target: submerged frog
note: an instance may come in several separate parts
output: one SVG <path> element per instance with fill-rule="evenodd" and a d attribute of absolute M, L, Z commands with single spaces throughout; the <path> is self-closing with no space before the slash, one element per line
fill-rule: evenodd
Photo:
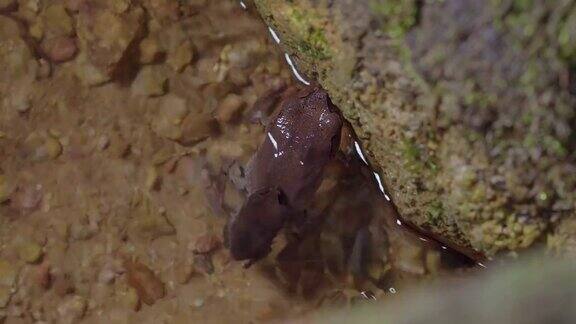
<path fill-rule="evenodd" d="M 351 126 L 345 122 L 325 91 L 318 87 L 310 87 L 297 91 L 287 91 L 290 95 L 283 97 L 277 111 L 269 120 L 264 141 L 250 161 L 246 174 L 248 198 L 238 213 L 232 216 L 225 228 L 224 237 L 234 259 L 255 261 L 266 256 L 270 251 L 273 240 L 284 227 L 295 224 L 299 231 L 303 233 L 321 223 L 308 217 L 307 210 L 312 204 L 323 177 L 324 171 L 330 162 L 342 163 L 352 174 L 361 174 L 371 185 L 362 188 L 371 188 L 379 194 L 374 196 L 381 212 L 388 236 L 394 238 L 392 243 L 399 246 L 403 243 L 409 242 L 415 246 L 429 246 L 463 261 L 467 264 L 475 265 L 484 260 L 483 256 L 472 250 L 456 246 L 431 233 L 425 231 L 400 217 L 394 205 L 378 189 L 382 185 L 374 180 L 374 172 L 364 158 L 353 155 L 352 144 L 359 145 Z M 350 262 L 355 271 L 361 273 L 361 265 L 366 256 L 367 245 L 370 238 L 364 231 L 359 231 Z"/>
<path fill-rule="evenodd" d="M 342 121 L 337 109 L 330 100 L 327 93 L 319 87 L 308 87 L 291 94 L 282 100 L 277 114 L 273 116 L 267 126 L 265 139 L 249 163 L 247 174 L 247 183 L 248 199 L 238 213 L 231 218 L 225 229 L 225 237 L 233 257 L 238 260 L 256 260 L 265 256 L 270 252 L 272 241 L 289 220 L 302 215 L 311 201 L 320 184 L 325 166 L 334 158 L 339 146 Z"/>

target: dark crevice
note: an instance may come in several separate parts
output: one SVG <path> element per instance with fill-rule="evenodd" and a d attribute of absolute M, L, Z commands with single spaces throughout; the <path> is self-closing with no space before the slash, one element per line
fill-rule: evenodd
<path fill-rule="evenodd" d="M 424 6 L 425 5 L 424 0 L 416 0 L 415 3 L 414 26 L 413 24 L 412 28 L 418 27 L 422 19 Z"/>

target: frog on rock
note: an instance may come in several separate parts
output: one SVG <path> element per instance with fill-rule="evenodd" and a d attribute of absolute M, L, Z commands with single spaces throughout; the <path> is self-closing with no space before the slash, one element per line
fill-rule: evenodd
<path fill-rule="evenodd" d="M 248 198 L 238 213 L 230 219 L 225 229 L 225 236 L 232 255 L 237 260 L 256 260 L 265 256 L 270 252 L 272 241 L 287 222 L 305 214 L 307 208 L 320 184 L 325 167 L 335 156 L 339 145 L 341 129 L 343 123 L 337 109 L 330 100 L 327 93 L 319 87 L 309 87 L 298 91 L 283 100 L 280 105 L 278 113 L 268 123 L 264 141 L 250 161 L 247 172 L 247 184 Z"/>

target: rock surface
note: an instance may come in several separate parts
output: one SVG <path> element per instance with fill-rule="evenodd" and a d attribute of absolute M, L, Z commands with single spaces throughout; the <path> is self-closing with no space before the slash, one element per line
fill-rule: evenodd
<path fill-rule="evenodd" d="M 256 5 L 262 16 L 279 37 L 283 48 L 290 54 L 304 73 L 316 78 L 327 89 L 364 142 L 371 161 L 382 173 L 385 184 L 404 217 L 464 245 L 469 245 L 491 255 L 499 252 L 520 250 L 540 241 L 547 241 L 550 249 L 560 251 L 574 250 L 573 246 L 556 242 L 572 242 L 576 234 L 567 226 L 576 216 L 576 157 L 574 153 L 576 128 L 575 65 L 574 46 L 575 29 L 570 29 L 576 16 L 574 2 L 549 3 L 514 1 L 451 1 L 433 2 L 411 1 L 365 1 L 337 0 L 326 6 L 323 1 L 303 0 L 292 1 L 256 0 Z M 539 24 L 539 17 L 550 17 Z"/>

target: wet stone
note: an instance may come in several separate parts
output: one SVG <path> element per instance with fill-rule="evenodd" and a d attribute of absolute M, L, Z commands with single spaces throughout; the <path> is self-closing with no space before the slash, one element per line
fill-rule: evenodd
<path fill-rule="evenodd" d="M 111 77 L 96 67 L 95 65 L 88 61 L 88 59 L 85 53 L 81 52 L 78 56 L 75 63 L 74 70 L 75 75 L 80 79 L 81 83 L 86 86 L 95 86 L 100 85 L 109 81 Z"/>
<path fill-rule="evenodd" d="M 16 88 L 16 90 L 12 92 L 4 99 L 8 106 L 14 110 L 18 112 L 23 114 L 29 111 L 32 106 L 32 102 L 30 97 L 31 95 L 28 89 L 22 87 L 25 83 L 31 86 L 31 82 L 25 82 L 25 81 L 18 85 L 22 88 Z"/>
<path fill-rule="evenodd" d="M 194 53 L 193 52 L 192 45 L 189 41 L 185 41 L 178 46 L 172 51 L 168 53 L 167 64 L 172 67 L 175 71 L 180 72 L 188 65 L 190 64 L 193 58 Z"/>
<path fill-rule="evenodd" d="M 190 146 L 195 144 L 207 138 L 213 134 L 217 131 L 217 125 L 215 124 L 215 120 L 211 113 L 205 112 L 201 112 L 203 113 L 190 114 L 183 120 L 182 125 L 182 133 L 178 140 L 179 143 L 185 146 Z"/>
<path fill-rule="evenodd" d="M 110 138 L 106 135 L 101 135 L 98 139 L 96 143 L 96 146 L 98 150 L 103 151 L 107 149 L 110 145 Z"/>
<path fill-rule="evenodd" d="M 234 94 L 230 94 L 225 97 L 218 107 L 215 116 L 218 121 L 222 123 L 227 123 L 232 121 L 239 117 L 245 107 L 245 102 L 241 96 Z"/>
<path fill-rule="evenodd" d="M 77 51 L 77 47 L 76 42 L 74 38 L 65 36 L 48 39 L 43 41 L 41 45 L 43 51 L 49 60 L 56 63 L 60 63 L 71 60 L 76 55 Z"/>
<path fill-rule="evenodd" d="M 150 268 L 138 262 L 127 260 L 125 262 L 125 266 L 127 273 L 127 281 L 129 285 L 135 289 L 143 302 L 149 305 L 153 304 L 158 300 L 164 297 L 166 293 L 164 284 L 159 279 Z"/>
<path fill-rule="evenodd" d="M 24 157 L 34 162 L 40 162 L 54 159 L 58 157 L 62 152 L 62 147 L 59 141 L 51 136 L 47 135 L 41 135 L 37 133 L 31 133 L 25 140 L 22 146 L 22 150 L 21 151 Z"/>
<path fill-rule="evenodd" d="M 25 212 L 30 212 L 38 209 L 43 198 L 43 193 L 41 188 L 35 185 L 30 185 L 19 186 L 14 192 L 11 197 L 10 203 L 12 207 L 20 211 Z"/>
<path fill-rule="evenodd" d="M 181 125 L 188 112 L 186 100 L 175 95 L 167 95 L 161 99 L 157 116 L 155 116 L 152 122 L 152 128 L 154 132 L 160 136 L 173 140 L 181 139 L 183 131 Z"/>
<path fill-rule="evenodd" d="M 77 22 L 80 41 L 82 52 L 86 53 L 88 61 L 97 69 L 104 74 L 110 76 L 115 72 L 119 64 L 129 48 L 142 33 L 144 25 L 144 12 L 142 8 L 136 5 L 128 7 L 129 9 L 121 13 L 117 13 L 101 3 L 95 2 L 91 2 L 86 6 L 80 6 L 80 10 Z"/>
<path fill-rule="evenodd" d="M 86 299 L 78 295 L 72 295 L 66 299 L 58 306 L 57 311 L 59 316 L 63 323 L 76 323 L 83 318 L 87 310 L 88 305 Z"/>
<path fill-rule="evenodd" d="M 167 77 L 161 67 L 149 66 L 144 66 L 140 71 L 132 84 L 132 94 L 140 96 L 146 96 L 150 97 L 155 96 L 159 96 L 164 95 L 166 91 Z"/>
<path fill-rule="evenodd" d="M 161 56 L 162 52 L 159 46 L 158 40 L 154 37 L 150 37 L 143 39 L 139 45 L 140 53 L 140 64 L 149 64 L 154 62 Z"/>
<path fill-rule="evenodd" d="M 125 270 L 121 261 L 122 260 L 118 260 L 113 259 L 107 261 L 102 268 L 98 276 L 98 281 L 104 284 L 109 284 L 113 283 L 117 276 L 124 272 Z"/>
<path fill-rule="evenodd" d="M 68 36 L 73 34 L 74 30 L 74 26 L 72 18 L 67 12 L 65 6 L 61 4 L 54 4 L 47 7 L 44 11 L 42 15 L 43 20 L 45 28 L 50 35 L 57 36 Z"/>
<path fill-rule="evenodd" d="M 174 235 L 176 231 L 172 224 L 169 223 L 164 214 L 151 210 L 146 210 L 141 214 L 136 216 L 131 225 L 131 232 L 136 236 L 142 239 L 149 240 L 151 241 L 163 236 Z"/>
<path fill-rule="evenodd" d="M 42 246 L 37 243 L 33 241 L 25 239 L 17 245 L 17 249 L 18 253 L 20 259 L 28 263 L 36 263 L 41 259 L 43 254 L 43 250 Z"/>
<path fill-rule="evenodd" d="M 131 287 L 128 287 L 127 289 L 120 294 L 121 302 L 126 307 L 129 309 L 136 311 L 136 310 L 140 309 L 141 305 L 141 300 L 138 292 L 135 288 Z"/>

